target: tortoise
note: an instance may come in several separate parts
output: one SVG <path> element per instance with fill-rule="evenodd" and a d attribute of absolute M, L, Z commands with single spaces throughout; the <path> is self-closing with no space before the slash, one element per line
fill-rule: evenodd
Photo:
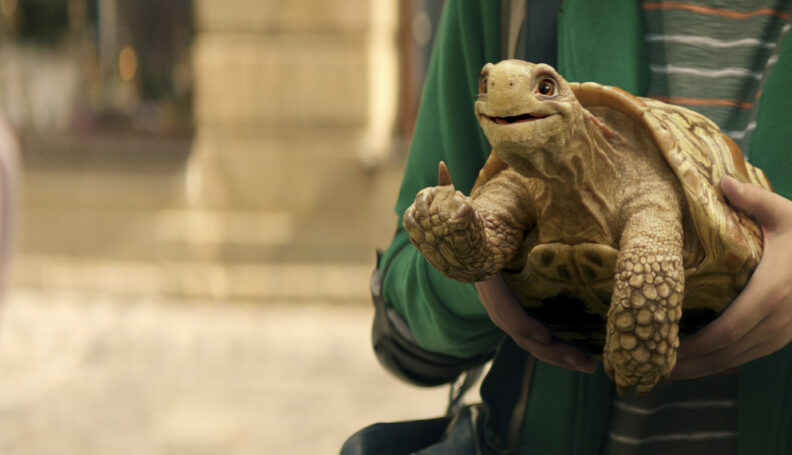
<path fill-rule="evenodd" d="M 666 379 L 675 365 L 680 333 L 693 332 L 721 313 L 744 287 L 762 257 L 762 230 L 751 217 L 729 205 L 718 186 L 725 174 L 770 190 L 765 173 L 746 162 L 738 146 L 706 117 L 688 109 L 647 98 L 634 96 L 619 88 L 592 83 L 568 83 L 552 66 L 516 60 L 485 64 L 481 72 L 475 113 L 492 150 L 468 197 L 455 190 L 444 162 L 439 165 L 439 186 L 423 189 L 402 219 L 412 241 L 431 264 L 453 280 L 477 282 L 501 273 L 528 312 L 549 326 L 558 337 L 577 344 L 601 359 L 620 396 L 634 389 L 641 396 Z"/>

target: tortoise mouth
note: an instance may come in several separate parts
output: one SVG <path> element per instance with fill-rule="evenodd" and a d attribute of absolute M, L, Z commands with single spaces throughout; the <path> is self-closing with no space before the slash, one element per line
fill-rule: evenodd
<path fill-rule="evenodd" d="M 520 115 L 500 117 L 496 116 L 490 116 L 482 113 L 482 116 L 495 123 L 499 125 L 504 125 L 529 122 L 546 118 L 554 114 L 528 113 Z"/>

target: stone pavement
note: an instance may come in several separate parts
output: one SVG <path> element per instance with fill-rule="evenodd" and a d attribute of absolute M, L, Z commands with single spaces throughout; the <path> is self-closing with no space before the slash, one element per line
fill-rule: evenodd
<path fill-rule="evenodd" d="M 369 346 L 370 306 L 365 302 L 341 305 L 316 300 L 308 302 L 228 302 L 48 291 L 20 288 L 8 290 L 0 314 L 0 450 L 3 455 L 134 455 L 336 454 L 346 436 L 372 422 L 437 416 L 444 411 L 446 389 L 417 389 L 396 381 L 378 366 Z"/>

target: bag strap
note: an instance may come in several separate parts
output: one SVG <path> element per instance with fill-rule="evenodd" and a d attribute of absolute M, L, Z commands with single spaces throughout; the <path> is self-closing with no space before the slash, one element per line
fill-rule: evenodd
<path fill-rule="evenodd" d="M 537 63 L 546 63 L 557 68 L 558 59 L 557 55 L 558 15 L 562 5 L 562 0 L 502 0 L 502 29 L 501 40 L 502 58 L 507 59 L 518 58 Z"/>
<path fill-rule="evenodd" d="M 511 59 L 516 58 L 517 52 L 518 39 L 526 16 L 526 0 L 502 0 L 502 32 L 501 47 L 503 59 Z"/>
<path fill-rule="evenodd" d="M 480 389 L 482 400 L 486 407 L 485 432 L 485 438 L 490 448 L 500 454 L 511 454 L 516 450 L 520 439 L 520 434 L 530 395 L 530 386 L 536 360 L 531 354 L 521 348 L 509 337 L 505 337 L 496 354 L 489 372 L 485 378 Z"/>

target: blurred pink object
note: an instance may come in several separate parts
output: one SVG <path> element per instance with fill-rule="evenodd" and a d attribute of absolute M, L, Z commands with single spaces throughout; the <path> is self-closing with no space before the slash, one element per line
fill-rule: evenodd
<path fill-rule="evenodd" d="M 0 113 L 0 290 L 4 289 L 13 240 L 12 236 L 15 217 L 17 184 L 19 152 L 19 142 L 4 117 Z"/>

